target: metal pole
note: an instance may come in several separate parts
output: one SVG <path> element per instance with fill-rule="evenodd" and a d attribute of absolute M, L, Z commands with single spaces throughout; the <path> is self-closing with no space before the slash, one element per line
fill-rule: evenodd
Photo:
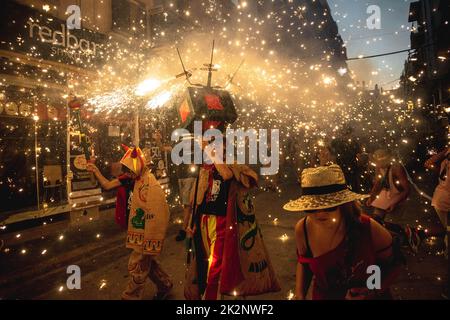
<path fill-rule="evenodd" d="M 140 142 L 139 133 L 139 107 L 136 107 L 135 112 L 135 117 L 134 138 L 134 144 L 137 148 L 138 147 Z"/>
<path fill-rule="evenodd" d="M 209 67 L 208 78 L 207 87 L 209 87 L 209 89 L 212 85 L 212 77 L 213 61 L 214 55 L 215 41 L 214 39 L 212 45 L 211 58 Z"/>
<path fill-rule="evenodd" d="M 38 119 L 35 119 L 34 123 L 35 143 L 35 166 L 36 184 L 36 188 L 37 206 L 37 210 L 40 210 L 40 201 L 39 182 L 39 174 L 38 155 L 38 149 L 37 130 L 37 125 Z"/>
<path fill-rule="evenodd" d="M 147 5 L 146 8 L 146 33 L 147 39 L 152 45 L 151 33 L 152 35 L 150 16 L 150 10 Z"/>
<path fill-rule="evenodd" d="M 72 174 L 70 165 L 71 157 L 71 147 L 70 140 L 71 142 L 70 127 L 70 119 L 71 113 L 70 115 L 71 110 L 68 105 L 67 107 L 66 105 L 67 110 L 66 115 L 67 113 L 66 123 L 67 121 L 66 127 L 66 131 L 67 135 L 66 140 L 66 163 L 67 169 L 66 174 L 67 176 L 66 183 L 67 199 L 69 203 L 70 201 L 71 187 L 71 180 Z"/>

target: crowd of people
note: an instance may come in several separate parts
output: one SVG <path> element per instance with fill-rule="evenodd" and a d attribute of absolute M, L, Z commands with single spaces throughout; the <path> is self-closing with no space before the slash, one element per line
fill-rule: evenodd
<path fill-rule="evenodd" d="M 310 290 L 312 299 L 392 299 L 390 288 L 405 261 L 401 247 L 407 245 L 414 252 L 418 251 L 421 241 L 430 236 L 446 237 L 448 214 L 450 210 L 450 182 L 447 178 L 450 167 L 450 152 L 448 148 L 435 155 L 424 164 L 426 168 L 439 171 L 439 179 L 432 202 L 443 228 L 427 232 L 409 225 L 394 224 L 385 217 L 403 214 L 406 202 L 413 189 L 411 180 L 401 161 L 390 150 L 380 149 L 369 155 L 351 137 L 353 131 L 347 130 L 340 138 L 321 145 L 311 161 L 299 170 L 302 197 L 284 205 L 284 210 L 304 213 L 295 227 L 297 258 L 295 298 L 306 299 Z M 188 240 L 187 265 L 184 290 L 186 299 L 216 300 L 224 296 L 250 296 L 279 291 L 280 287 L 255 214 L 250 190 L 258 185 L 259 176 L 247 165 L 227 165 L 201 141 L 210 163 L 197 166 L 183 164 L 177 168 L 180 201 L 183 208 L 183 226 L 176 237 L 177 241 Z M 159 184 L 151 167 L 152 159 L 138 148 L 127 148 L 122 160 L 123 174 L 111 181 L 105 178 L 94 164 L 88 164 L 88 170 L 94 173 L 104 189 L 117 189 L 116 222 L 127 230 L 127 247 L 133 249 L 129 262 L 130 281 L 123 294 L 122 299 L 141 299 L 146 278 L 151 278 L 158 290 L 155 299 L 166 299 L 174 284 L 155 258 L 162 252 L 169 216 L 166 198 L 158 189 Z M 383 271 L 379 286 L 375 289 L 367 287 L 367 267 L 377 265 Z M 363 178 L 369 172 L 374 176 L 369 186 Z"/>

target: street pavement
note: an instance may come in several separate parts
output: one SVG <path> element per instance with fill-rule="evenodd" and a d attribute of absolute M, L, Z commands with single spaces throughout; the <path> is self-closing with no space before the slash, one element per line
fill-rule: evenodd
<path fill-rule="evenodd" d="M 101 218 L 81 226 L 73 227 L 62 224 L 61 229 L 46 233 L 47 226 L 40 227 L 41 236 L 32 240 L 23 239 L 10 244 L 6 243 L 0 254 L 0 299 L 41 299 L 100 300 L 119 299 L 128 279 L 127 264 L 130 250 L 125 248 L 125 232 L 114 223 L 114 209 L 109 209 L 101 212 Z M 281 292 L 246 298 L 250 299 L 286 299 L 294 289 L 295 283 L 296 251 L 294 236 L 294 226 L 303 214 L 283 211 L 282 207 L 284 203 L 299 196 L 301 190 L 296 183 L 283 184 L 277 191 L 268 191 L 258 190 L 255 194 L 255 201 L 257 216 L 269 253 L 281 286 Z M 417 255 L 405 248 L 404 252 L 407 259 L 407 265 L 393 286 L 393 293 L 396 299 L 448 299 L 448 260 L 440 253 L 443 242 L 439 239 L 432 239 L 423 243 Z M 175 242 L 175 236 L 180 228 L 181 216 L 181 208 L 174 208 L 171 214 L 171 222 L 162 254 L 159 259 L 163 267 L 173 279 L 174 288 L 168 299 L 183 299 L 183 282 L 185 270 L 185 242 Z M 433 228 L 439 223 L 432 209 L 417 194 L 413 194 L 407 202 L 403 217 L 394 217 L 390 220 L 404 224 L 419 225 L 428 228 Z M 68 275 L 66 271 L 68 265 L 78 265 L 81 270 L 81 289 L 70 290 L 65 286 Z M 156 290 L 150 280 L 144 293 L 144 299 L 151 300 Z"/>

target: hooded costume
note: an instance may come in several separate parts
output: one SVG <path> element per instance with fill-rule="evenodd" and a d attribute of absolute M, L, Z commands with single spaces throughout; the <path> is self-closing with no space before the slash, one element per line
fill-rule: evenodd
<path fill-rule="evenodd" d="M 140 148 L 128 148 L 120 163 L 130 169 L 136 176 L 128 223 L 128 227 L 126 243 L 126 247 L 133 249 L 129 261 L 128 268 L 131 278 L 122 296 L 123 299 L 141 299 L 146 279 L 148 277 L 154 282 L 158 290 L 157 296 L 162 297 L 166 296 L 173 286 L 168 275 L 162 270 L 160 265 L 154 258 L 161 253 L 166 232 L 169 220 L 169 208 L 166 201 L 165 194 L 158 182 L 146 165 L 146 160 Z"/>
<path fill-rule="evenodd" d="M 127 151 L 119 163 L 125 166 L 137 175 L 134 187 L 133 196 L 131 202 L 131 209 L 129 217 L 126 246 L 144 254 L 155 255 L 159 255 L 162 249 L 165 236 L 169 221 L 169 208 L 166 201 L 165 194 L 155 177 L 145 165 L 146 160 L 140 148 L 127 149 Z"/>
<path fill-rule="evenodd" d="M 278 292 L 280 287 L 275 275 L 271 262 L 262 237 L 261 230 L 257 223 L 253 205 L 249 190 L 257 184 L 257 174 L 245 165 L 230 165 L 234 176 L 230 183 L 226 202 L 226 215 L 214 217 L 207 214 L 195 214 L 197 228 L 202 232 L 195 232 L 194 240 L 193 260 L 189 266 L 186 275 L 185 298 L 190 299 L 200 299 L 201 294 L 206 299 L 214 299 L 218 294 L 233 296 L 252 296 L 272 292 Z M 203 202 L 204 196 L 209 197 L 212 187 L 209 171 L 203 168 L 199 172 L 197 198 L 195 202 L 197 207 Z M 211 234 L 221 239 L 220 243 L 213 244 L 211 251 L 205 250 L 205 241 L 211 241 Z M 204 233 L 206 224 L 206 229 L 214 227 L 215 231 Z M 194 201 L 195 193 L 193 190 L 192 198 Z"/>

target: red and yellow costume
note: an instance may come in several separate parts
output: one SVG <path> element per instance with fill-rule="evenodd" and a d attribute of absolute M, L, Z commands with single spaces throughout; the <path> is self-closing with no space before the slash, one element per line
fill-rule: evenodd
<path fill-rule="evenodd" d="M 217 182 L 217 175 L 213 166 L 204 166 L 200 171 L 199 176 L 197 198 L 195 202 L 198 214 L 194 217 L 197 230 L 194 235 L 194 261 L 190 264 L 186 278 L 185 295 L 187 299 L 200 299 L 200 295 L 206 300 L 216 300 L 218 295 L 243 296 L 250 296 L 279 291 L 280 288 L 262 238 L 261 231 L 256 221 L 254 209 L 249 191 L 257 182 L 257 174 L 245 165 L 230 165 L 234 178 L 226 182 Z M 220 199 L 221 205 L 208 206 L 205 198 Z M 226 188 L 225 198 L 223 192 L 218 190 L 222 186 Z M 212 215 L 210 211 L 215 211 Z"/>

